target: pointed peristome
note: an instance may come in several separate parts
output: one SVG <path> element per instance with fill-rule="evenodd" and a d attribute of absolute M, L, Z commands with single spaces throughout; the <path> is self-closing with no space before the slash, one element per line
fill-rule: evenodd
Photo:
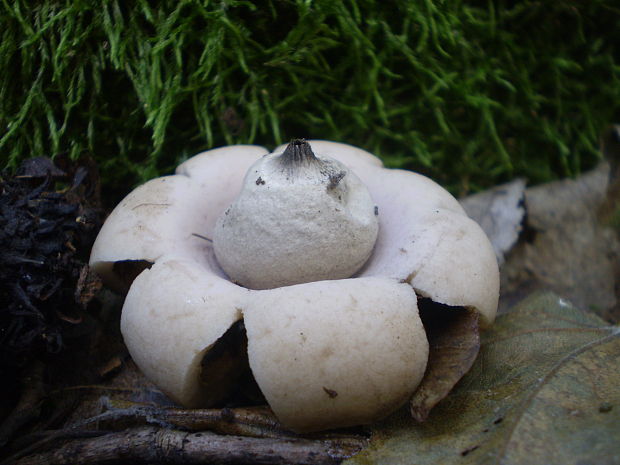
<path fill-rule="evenodd" d="M 291 141 L 282 154 L 280 158 L 283 164 L 290 166 L 298 166 L 305 162 L 309 162 L 318 161 L 318 160 L 311 148 L 310 144 L 303 139 L 295 139 Z"/>

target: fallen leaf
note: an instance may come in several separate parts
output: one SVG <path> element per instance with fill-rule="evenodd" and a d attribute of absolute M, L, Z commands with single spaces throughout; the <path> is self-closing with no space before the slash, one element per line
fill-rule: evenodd
<path fill-rule="evenodd" d="M 546 464 L 620 464 L 620 408 L 620 373 L 617 366 L 620 355 L 620 328 L 608 325 L 595 315 L 578 310 L 553 293 L 539 293 L 528 298 L 511 311 L 499 317 L 493 327 L 482 335 L 481 351 L 475 364 L 448 397 L 435 408 L 425 423 L 416 424 L 404 409 L 374 427 L 370 446 L 347 462 L 351 464 L 501 464 L 505 465 Z"/>
<path fill-rule="evenodd" d="M 490 239 L 499 263 L 503 264 L 505 256 L 517 242 L 522 229 L 522 224 L 525 213 L 524 203 L 525 183 L 524 179 L 517 179 L 509 183 L 498 186 L 483 192 L 477 193 L 460 200 L 461 204 L 469 216 L 479 224 Z"/>
<path fill-rule="evenodd" d="M 429 341 L 429 357 L 427 369 L 421 383 L 410 402 L 411 415 L 419 422 L 425 421 L 431 409 L 446 397 L 460 379 L 468 372 L 475 360 L 480 347 L 479 327 L 478 323 L 479 314 L 475 311 L 460 307 L 451 307 L 435 303 L 426 299 L 419 300 L 420 313 Z"/>
<path fill-rule="evenodd" d="M 568 299 L 577 307 L 592 311 L 610 320 L 608 311 L 616 305 L 615 273 L 617 260 L 620 255 L 620 243 L 615 232 L 601 224 L 598 218 L 598 212 L 606 197 L 609 177 L 609 165 L 603 161 L 599 167 L 575 179 L 566 179 L 526 189 L 525 202 L 527 213 L 526 230 L 502 266 L 501 285 L 503 293 L 500 309 L 504 309 L 533 290 L 550 290 Z"/>

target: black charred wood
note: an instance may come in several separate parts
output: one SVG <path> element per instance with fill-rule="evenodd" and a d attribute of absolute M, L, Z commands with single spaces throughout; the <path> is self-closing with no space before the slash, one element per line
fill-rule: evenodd
<path fill-rule="evenodd" d="M 66 344 L 65 329 L 74 319 L 61 318 L 62 315 L 75 315 L 85 311 L 84 302 L 77 298 L 75 292 L 82 268 L 87 262 L 90 249 L 101 223 L 101 213 L 99 207 L 97 178 L 87 166 L 58 168 L 50 159 L 39 157 L 23 163 L 14 176 L 4 172 L 0 177 L 0 377 L 4 379 L 32 359 L 59 352 Z"/>

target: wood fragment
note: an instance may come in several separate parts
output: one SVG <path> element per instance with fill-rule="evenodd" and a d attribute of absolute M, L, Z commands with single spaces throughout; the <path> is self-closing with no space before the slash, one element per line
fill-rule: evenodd
<path fill-rule="evenodd" d="M 0 463 L 2 465 L 15 464 L 20 459 L 50 450 L 66 439 L 77 438 L 90 438 L 132 428 L 151 427 L 163 429 L 182 430 L 187 433 L 223 434 L 231 437 L 247 437 L 266 440 L 283 441 L 290 439 L 310 441 L 320 448 L 329 443 L 335 450 L 356 451 L 365 446 L 367 437 L 356 432 L 346 431 L 325 432 L 302 436 L 283 428 L 269 408 L 265 407 L 210 409 L 188 409 L 156 407 L 137 403 L 104 399 L 104 406 L 107 410 L 99 414 L 72 424 L 64 429 L 56 430 L 39 431 L 22 438 L 16 446 L 15 452 Z M 248 459 L 247 463 L 264 463 L 252 461 Z"/>
<path fill-rule="evenodd" d="M 105 406 L 108 410 L 88 420 L 88 423 L 80 422 L 81 427 L 97 423 L 100 427 L 110 430 L 117 430 L 121 427 L 131 427 L 151 425 L 172 427 L 188 431 L 209 431 L 217 433 L 260 438 L 304 438 L 318 440 L 337 440 L 342 443 L 358 444 L 361 440 L 365 440 L 366 436 L 358 430 L 344 430 L 312 433 L 301 436 L 285 428 L 278 420 L 271 410 L 266 406 L 238 408 L 208 409 L 187 409 L 171 407 L 158 407 L 125 401 L 108 400 Z"/>
<path fill-rule="evenodd" d="M 54 450 L 28 456 L 16 461 L 14 465 L 66 465 L 78 463 L 86 465 L 125 463 L 173 464 L 185 465 L 211 463 L 226 464 L 271 464 L 275 465 L 296 464 L 321 465 L 336 464 L 356 453 L 366 444 L 363 440 L 354 446 L 350 444 L 342 445 L 335 441 L 316 441 L 295 438 L 283 439 L 266 439 L 235 436 L 221 436 L 213 433 L 201 432 L 194 433 L 153 427 L 142 427 L 97 437 L 70 440 Z"/>
<path fill-rule="evenodd" d="M 154 425 L 166 425 L 190 431 L 211 431 L 217 433 L 262 438 L 273 438 L 292 437 L 296 435 L 282 426 L 268 407 L 241 408 L 207 409 L 189 409 L 162 407 L 157 407 L 129 402 L 109 401 L 107 406 L 108 410 L 91 420 L 98 422 L 104 429 L 119 429 L 119 425 L 125 426 Z"/>

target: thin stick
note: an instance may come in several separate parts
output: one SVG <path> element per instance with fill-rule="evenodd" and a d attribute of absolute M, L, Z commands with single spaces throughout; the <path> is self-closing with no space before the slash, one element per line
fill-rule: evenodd
<path fill-rule="evenodd" d="M 72 440 L 52 451 L 29 456 L 17 461 L 14 465 L 66 465 L 78 463 L 86 465 L 141 462 L 139 463 L 160 464 L 160 463 L 186 465 L 210 463 L 230 464 L 267 464 L 280 465 L 295 464 L 321 465 L 336 464 L 358 452 L 366 442 L 361 440 L 355 447 L 350 444 L 342 445 L 336 440 L 315 441 L 303 439 L 266 439 L 235 436 L 222 436 L 205 432 L 191 433 L 153 427 L 143 427 L 93 438 Z"/>

